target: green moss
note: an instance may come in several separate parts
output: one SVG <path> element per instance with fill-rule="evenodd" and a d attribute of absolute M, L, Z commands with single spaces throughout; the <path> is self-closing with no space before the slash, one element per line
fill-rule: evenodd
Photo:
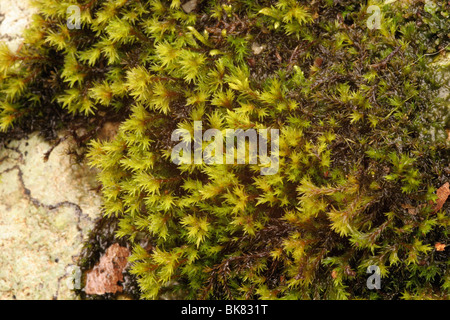
<path fill-rule="evenodd" d="M 357 1 L 199 1 L 194 11 L 186 12 L 179 1 L 91 1 L 81 3 L 81 30 L 69 30 L 64 23 L 69 2 L 40 0 L 40 12 L 21 52 L 15 55 L 3 48 L 0 57 L 3 75 L 1 127 L 6 129 L 23 114 L 46 107 L 38 103 L 43 86 L 47 97 L 69 112 L 88 114 L 103 111 L 113 113 L 130 107 L 130 115 L 112 142 L 90 142 L 89 160 L 100 169 L 105 215 L 120 217 L 118 235 L 133 244 L 132 271 L 138 278 L 143 298 L 158 298 L 164 292 L 181 292 L 185 298 L 384 299 L 411 298 L 448 298 L 450 279 L 448 254 L 433 249 L 436 242 L 449 243 L 448 203 L 438 213 L 433 210 L 436 189 L 449 180 L 449 143 L 444 132 L 449 102 L 436 96 L 444 81 L 430 65 L 434 58 L 448 51 L 448 3 L 440 2 L 432 11 L 419 0 L 381 5 L 381 29 L 368 29 L 368 3 Z M 174 144 L 170 136 L 177 127 L 192 131 L 196 120 L 203 120 L 203 129 L 280 129 L 280 166 L 276 175 L 261 176 L 259 164 L 232 165 L 174 164 L 169 157 Z M 382 272 L 383 290 L 371 291 L 366 286 L 366 268 L 376 264 Z M 45 86 L 41 75 L 53 65 L 54 81 Z M 138 245 L 143 236 L 152 238 L 152 249 L 147 250 Z"/>

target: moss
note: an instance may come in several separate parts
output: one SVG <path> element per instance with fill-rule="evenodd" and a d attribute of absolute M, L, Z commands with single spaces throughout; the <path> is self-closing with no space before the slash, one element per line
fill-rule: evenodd
<path fill-rule="evenodd" d="M 67 6 L 75 2 L 39 0 L 40 12 L 21 52 L 15 55 L 2 50 L 2 129 L 6 129 L 23 115 L 46 107 L 39 95 L 74 114 L 131 112 L 112 142 L 90 141 L 90 162 L 101 170 L 98 178 L 102 185 L 105 216 L 120 218 L 116 235 L 133 245 L 132 271 L 138 278 L 142 298 L 160 298 L 162 293 L 182 293 L 185 298 L 235 299 L 239 298 L 330 299 L 362 298 L 379 299 L 419 298 L 448 298 L 450 281 L 448 254 L 433 249 L 436 242 L 448 243 L 448 204 L 435 213 L 436 189 L 449 180 L 449 143 L 444 129 L 449 101 L 438 97 L 438 90 L 446 84 L 431 65 L 432 60 L 448 51 L 448 3 L 439 1 L 434 9 L 419 0 L 380 5 L 381 29 L 369 29 L 367 8 L 377 2 L 329 1 L 199 1 L 192 11 L 186 12 L 180 1 L 83 1 L 81 7 L 81 29 L 69 30 L 65 24 Z M 278 129 L 280 165 L 276 175 L 260 175 L 261 164 L 232 165 L 174 164 L 169 157 L 174 146 L 171 133 L 178 128 L 194 131 L 194 121 L 202 121 L 204 129 Z M 383 290 L 371 291 L 366 287 L 366 268 L 374 264 L 381 269 Z M 49 84 L 40 75 L 51 67 L 54 75 Z M 151 238 L 152 248 L 144 248 L 139 244 L 142 236 Z"/>

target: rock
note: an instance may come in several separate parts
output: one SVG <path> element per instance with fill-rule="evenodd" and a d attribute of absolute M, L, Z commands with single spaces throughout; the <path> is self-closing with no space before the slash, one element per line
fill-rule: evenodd
<path fill-rule="evenodd" d="M 198 2 L 197 0 L 190 0 L 181 6 L 183 10 L 187 13 L 189 13 L 195 10 L 197 6 Z"/>
<path fill-rule="evenodd" d="M 127 264 L 127 259 L 131 252 L 125 247 L 121 247 L 119 244 L 115 243 L 107 249 L 104 255 L 100 259 L 99 263 L 96 264 L 93 269 L 87 272 L 86 277 L 86 285 L 84 289 L 86 294 L 93 295 L 101 295 L 107 293 L 113 293 L 122 292 L 122 285 L 118 282 L 123 282 L 123 272 Z"/>
<path fill-rule="evenodd" d="M 12 51 L 16 51 L 19 47 L 22 41 L 22 33 L 24 28 L 30 23 L 32 14 L 36 11 L 30 6 L 28 0 L 23 1 L 9 0 L 0 0 L 0 41 L 5 41 Z"/>
<path fill-rule="evenodd" d="M 259 55 L 265 48 L 267 46 L 263 45 L 259 45 L 258 43 L 254 42 L 253 44 L 252 42 L 252 46 L 251 48 L 253 52 L 255 55 Z"/>
<path fill-rule="evenodd" d="M 101 197 L 96 191 L 95 173 L 85 164 L 75 165 L 66 151 L 75 143 L 68 138 L 55 147 L 49 156 L 48 161 L 44 161 L 44 154 L 53 146 L 35 134 L 31 134 L 27 139 L 13 140 L 4 146 L 0 145 L 0 251 L 0 299 L 72 299 L 76 298 L 69 285 L 78 279 L 69 269 L 76 264 L 76 259 L 89 232 L 93 228 L 95 219 L 101 214 Z"/>

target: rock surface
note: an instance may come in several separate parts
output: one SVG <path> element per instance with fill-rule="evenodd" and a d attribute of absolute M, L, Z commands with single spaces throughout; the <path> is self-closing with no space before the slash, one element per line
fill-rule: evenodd
<path fill-rule="evenodd" d="M 18 0 L 0 0 L 0 41 L 4 41 L 7 43 L 11 50 L 16 51 L 18 48 L 23 38 L 21 38 L 23 30 L 31 20 L 31 15 L 35 12 L 34 8 L 30 7 L 28 0 L 16 1 Z"/>
<path fill-rule="evenodd" d="M 82 247 L 83 241 L 94 224 L 94 220 L 100 215 L 101 199 L 96 190 L 95 173 L 85 165 L 74 164 L 72 159 L 66 152 L 72 142 L 68 139 L 53 149 L 46 162 L 43 157 L 52 146 L 34 134 L 27 139 L 13 141 L 0 148 L 0 251 L 0 299 L 73 299 L 76 295 L 70 290 L 76 282 L 76 261 Z"/>

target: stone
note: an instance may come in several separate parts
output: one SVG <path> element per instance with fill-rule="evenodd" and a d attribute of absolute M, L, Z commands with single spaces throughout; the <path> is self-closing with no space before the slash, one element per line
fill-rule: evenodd
<path fill-rule="evenodd" d="M 78 279 L 68 270 L 76 264 L 76 258 L 80 254 L 83 243 L 101 212 L 101 197 L 96 190 L 95 172 L 85 164 L 75 164 L 66 152 L 75 142 L 70 139 L 65 140 L 53 149 L 49 156 L 48 161 L 44 161 L 44 154 L 52 147 L 51 143 L 45 141 L 35 133 L 24 139 L 12 141 L 0 147 L 0 251 L 0 300 L 9 299 L 76 299 L 75 294 L 68 284 Z"/>
<path fill-rule="evenodd" d="M 30 23 L 32 15 L 36 10 L 32 7 L 30 5 L 28 0 L 21 1 L 13 0 L 0 0 L 0 41 L 5 41 L 12 51 L 16 51 L 19 47 L 22 41 L 22 33 L 24 28 Z"/>
<path fill-rule="evenodd" d="M 195 10 L 197 6 L 198 1 L 196 0 L 191 0 L 182 5 L 182 9 L 187 13 L 189 13 Z"/>
<path fill-rule="evenodd" d="M 265 48 L 267 46 L 263 45 L 259 45 L 258 43 L 254 42 L 253 44 L 252 42 L 252 46 L 251 48 L 253 52 L 255 55 L 259 55 Z"/>

